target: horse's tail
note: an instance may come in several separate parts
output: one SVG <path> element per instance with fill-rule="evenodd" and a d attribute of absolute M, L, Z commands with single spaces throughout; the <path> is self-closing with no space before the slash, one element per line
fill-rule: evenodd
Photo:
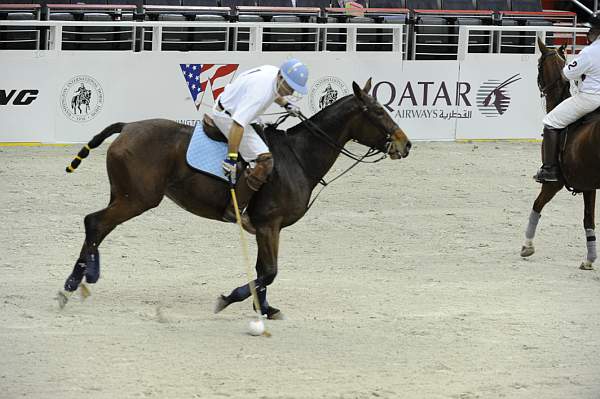
<path fill-rule="evenodd" d="M 69 166 L 66 167 L 66 173 L 72 173 L 79 166 L 83 159 L 89 155 L 90 150 L 96 148 L 101 145 L 103 141 L 112 135 L 120 132 L 125 125 L 125 123 L 120 122 L 118 123 L 114 123 L 107 127 L 100 133 L 95 136 L 82 148 L 71 162 Z"/>

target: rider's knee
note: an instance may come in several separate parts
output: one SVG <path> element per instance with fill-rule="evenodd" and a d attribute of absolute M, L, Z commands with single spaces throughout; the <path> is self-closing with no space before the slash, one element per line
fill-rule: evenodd
<path fill-rule="evenodd" d="M 258 156 L 255 162 L 255 166 L 247 169 L 247 183 L 250 188 L 255 191 L 258 191 L 262 185 L 266 182 L 272 171 L 274 166 L 274 161 L 271 153 L 263 153 Z"/>

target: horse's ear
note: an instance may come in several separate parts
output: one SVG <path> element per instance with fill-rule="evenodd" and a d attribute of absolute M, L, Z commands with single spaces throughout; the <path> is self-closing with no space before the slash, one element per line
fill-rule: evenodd
<path fill-rule="evenodd" d="M 537 40 L 538 47 L 543 55 L 549 52 L 549 50 L 545 44 L 538 35 Z"/>
<path fill-rule="evenodd" d="M 565 53 L 565 51 L 567 46 L 568 45 L 564 44 L 559 47 L 558 52 L 564 60 L 566 58 Z"/>
<path fill-rule="evenodd" d="M 370 77 L 365 84 L 363 91 L 368 94 L 370 92 L 371 88 L 371 84 L 372 78 Z"/>
<path fill-rule="evenodd" d="M 352 86 L 354 94 L 357 98 L 361 99 L 363 94 L 363 92 L 361 88 L 359 87 L 357 83 L 353 81 Z"/>

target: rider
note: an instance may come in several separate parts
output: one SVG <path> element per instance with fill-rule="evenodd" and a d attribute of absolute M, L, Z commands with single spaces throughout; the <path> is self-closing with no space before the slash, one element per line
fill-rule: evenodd
<path fill-rule="evenodd" d="M 87 90 L 82 82 L 79 88 L 78 87 L 75 93 L 77 95 L 83 96 Z"/>
<path fill-rule="evenodd" d="M 285 61 L 280 68 L 269 65 L 265 65 L 243 72 L 232 83 L 228 84 L 218 98 L 213 109 L 213 119 L 216 126 L 224 133 L 228 141 L 228 155 L 222 163 L 224 173 L 235 186 L 237 200 L 244 228 L 251 233 L 256 233 L 247 215 L 244 211 L 253 196 L 267 180 L 274 167 L 273 157 L 267 146 L 251 125 L 274 102 L 283 107 L 291 114 L 298 117 L 300 109 L 285 98 L 296 93 L 304 96 L 307 92 L 308 68 L 301 61 L 292 58 Z M 235 206 L 231 201 L 223 215 L 223 221 L 236 223 Z M 239 153 L 249 165 L 236 182 L 236 167 Z"/>
<path fill-rule="evenodd" d="M 582 50 L 573 61 L 563 68 L 563 74 L 568 79 L 581 79 L 582 83 L 577 94 L 563 101 L 543 118 L 544 128 L 542 150 L 543 165 L 534 177 L 539 183 L 556 182 L 559 178 L 558 155 L 559 137 L 563 129 L 580 118 L 600 107 L 600 10 L 591 15 L 589 22 L 590 28 L 587 34 L 587 38 L 590 45 Z"/>

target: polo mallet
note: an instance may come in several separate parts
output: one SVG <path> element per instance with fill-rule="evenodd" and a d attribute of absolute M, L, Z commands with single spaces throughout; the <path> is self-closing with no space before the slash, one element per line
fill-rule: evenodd
<path fill-rule="evenodd" d="M 248 281 L 249 286 L 253 299 L 255 309 L 258 310 L 257 319 L 261 322 L 262 312 L 254 280 L 252 274 L 248 252 L 248 245 L 242 223 L 241 216 L 233 183 L 230 180 L 230 191 L 235 211 L 236 221 L 240 230 L 240 238 L 242 250 Z M 266 330 L 266 326 L 262 335 L 269 337 L 272 335 Z"/>

